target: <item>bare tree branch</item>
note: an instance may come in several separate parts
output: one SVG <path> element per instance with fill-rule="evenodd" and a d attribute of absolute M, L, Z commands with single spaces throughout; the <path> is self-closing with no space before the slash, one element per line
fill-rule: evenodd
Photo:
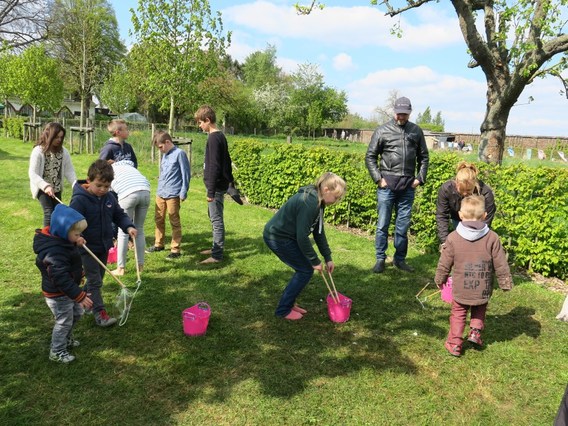
<path fill-rule="evenodd" d="M 4 0 L 0 2 L 0 51 L 11 49 L 20 49 L 29 44 L 45 39 L 49 21 L 47 12 L 48 8 L 48 0 Z"/>

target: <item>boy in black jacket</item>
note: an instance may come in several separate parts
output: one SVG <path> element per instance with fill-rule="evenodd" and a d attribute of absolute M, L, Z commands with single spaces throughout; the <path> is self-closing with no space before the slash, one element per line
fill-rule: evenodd
<path fill-rule="evenodd" d="M 88 180 L 77 181 L 74 187 L 70 206 L 83 215 L 90 225 L 83 234 L 87 246 L 105 266 L 109 250 L 113 245 L 113 222 L 134 240 L 138 232 L 131 220 L 118 203 L 116 196 L 110 189 L 111 183 L 114 178 L 113 167 L 104 160 L 98 159 L 88 168 Z M 96 324 L 102 327 L 107 327 L 117 323 L 116 318 L 110 317 L 106 311 L 101 291 L 105 269 L 88 252 L 81 248 L 81 256 L 86 277 L 87 290 L 91 295 Z"/>
<path fill-rule="evenodd" d="M 81 290 L 82 268 L 81 257 L 77 246 L 84 244 L 84 240 L 81 236 L 81 232 L 87 228 L 87 223 L 84 217 L 76 211 L 59 203 L 53 211 L 50 225 L 36 231 L 33 242 L 33 250 L 37 254 L 36 265 L 42 276 L 42 291 L 48 306 L 54 315 L 55 323 L 52 335 L 49 359 L 58 362 L 68 364 L 76 358 L 68 352 L 68 348 L 78 346 L 79 342 L 72 337 L 72 330 L 74 325 L 81 317 L 85 309 L 91 308 L 92 302 L 85 291 Z"/>

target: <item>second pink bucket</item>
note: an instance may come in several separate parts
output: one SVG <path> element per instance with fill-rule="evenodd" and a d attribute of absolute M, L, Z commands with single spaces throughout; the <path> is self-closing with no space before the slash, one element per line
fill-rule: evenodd
<path fill-rule="evenodd" d="M 350 312 L 352 304 L 352 300 L 340 293 L 337 293 L 339 300 L 339 304 L 332 298 L 331 294 L 328 294 L 327 301 L 328 313 L 331 321 L 337 323 L 342 323 L 348 321 L 350 316 Z"/>
<path fill-rule="evenodd" d="M 452 294 L 452 286 L 453 284 L 452 277 L 448 277 L 447 282 L 442 286 L 441 293 L 441 300 L 447 303 L 452 303 L 453 299 Z"/>
<path fill-rule="evenodd" d="M 189 336 L 198 336 L 203 335 L 206 333 L 211 312 L 210 306 L 205 302 L 199 302 L 193 306 L 184 310 L 182 313 L 184 333 Z"/>
<path fill-rule="evenodd" d="M 113 264 L 117 262 L 117 248 L 118 247 L 114 246 L 109 249 L 107 257 L 107 264 Z"/>

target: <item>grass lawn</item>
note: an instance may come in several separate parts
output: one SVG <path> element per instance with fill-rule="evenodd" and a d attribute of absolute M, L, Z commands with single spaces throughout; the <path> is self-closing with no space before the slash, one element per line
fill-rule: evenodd
<path fill-rule="evenodd" d="M 239 206 L 228 198 L 225 205 L 227 257 L 223 265 L 199 266 L 199 251 L 210 247 L 211 235 L 201 177 L 193 178 L 189 198 L 182 205 L 183 257 L 175 262 L 165 261 L 165 252 L 147 254 L 141 289 L 135 299 L 127 324 L 104 330 L 95 326 L 92 316 L 85 316 L 76 329 L 75 336 L 82 344 L 73 351 L 78 360 L 67 366 L 47 360 L 52 320 L 40 291 L 40 277 L 31 247 L 34 229 L 41 225 L 42 215 L 38 201 L 31 199 L 27 173 L 31 144 L 0 137 L 0 234 L 3 242 L 0 260 L 0 425 L 202 425 L 551 425 L 568 381 L 567 324 L 555 319 L 564 297 L 516 275 L 514 290 L 508 293 L 496 292 L 489 305 L 483 350 L 468 349 L 461 358 L 450 357 L 443 346 L 448 327 L 449 306 L 435 295 L 423 310 L 414 296 L 432 278 L 438 257 L 411 250 L 408 261 L 418 269 L 414 274 L 400 273 L 390 265 L 384 274 L 373 275 L 374 247 L 372 238 L 326 228 L 337 267 L 334 279 L 340 291 L 354 300 L 350 322 L 335 325 L 328 318 L 325 301 L 326 290 L 322 279 L 315 276 L 298 301 L 310 311 L 302 321 L 290 322 L 274 318 L 275 305 L 291 273 L 264 245 L 261 231 L 273 212 L 250 205 Z M 211 305 L 212 313 L 206 337 L 188 337 L 183 334 L 181 311 L 203 299 Z M 111 310 L 120 287 L 108 276 L 103 287 L 106 304 Z M 79 178 L 83 178 L 95 155 L 73 155 L 73 161 Z M 157 189 L 157 167 L 144 160 L 139 167 Z M 123 282 L 133 289 L 136 281 L 132 251 Z M 153 208 L 146 221 L 147 245 L 153 244 Z M 68 203 L 71 191 L 67 185 L 62 196 Z"/>

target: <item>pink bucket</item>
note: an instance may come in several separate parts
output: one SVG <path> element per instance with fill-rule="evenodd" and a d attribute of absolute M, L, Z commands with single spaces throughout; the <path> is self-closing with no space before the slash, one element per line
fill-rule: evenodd
<path fill-rule="evenodd" d="M 332 294 L 328 294 L 327 301 L 328 313 L 331 321 L 337 323 L 342 323 L 348 321 L 350 316 L 350 312 L 352 304 L 352 300 L 345 296 L 340 293 L 337 293 L 339 300 L 338 304 L 331 295 Z"/>
<path fill-rule="evenodd" d="M 200 302 L 195 305 L 182 311 L 183 325 L 184 333 L 189 336 L 198 336 L 203 335 L 206 333 L 211 312 L 210 307 L 206 302 Z"/>
<path fill-rule="evenodd" d="M 448 277 L 447 282 L 443 284 L 441 291 L 441 300 L 447 303 L 452 303 L 453 298 L 452 295 L 452 276 Z"/>
<path fill-rule="evenodd" d="M 107 257 L 107 264 L 113 264 L 117 262 L 117 248 L 118 247 L 114 246 L 109 249 Z"/>

